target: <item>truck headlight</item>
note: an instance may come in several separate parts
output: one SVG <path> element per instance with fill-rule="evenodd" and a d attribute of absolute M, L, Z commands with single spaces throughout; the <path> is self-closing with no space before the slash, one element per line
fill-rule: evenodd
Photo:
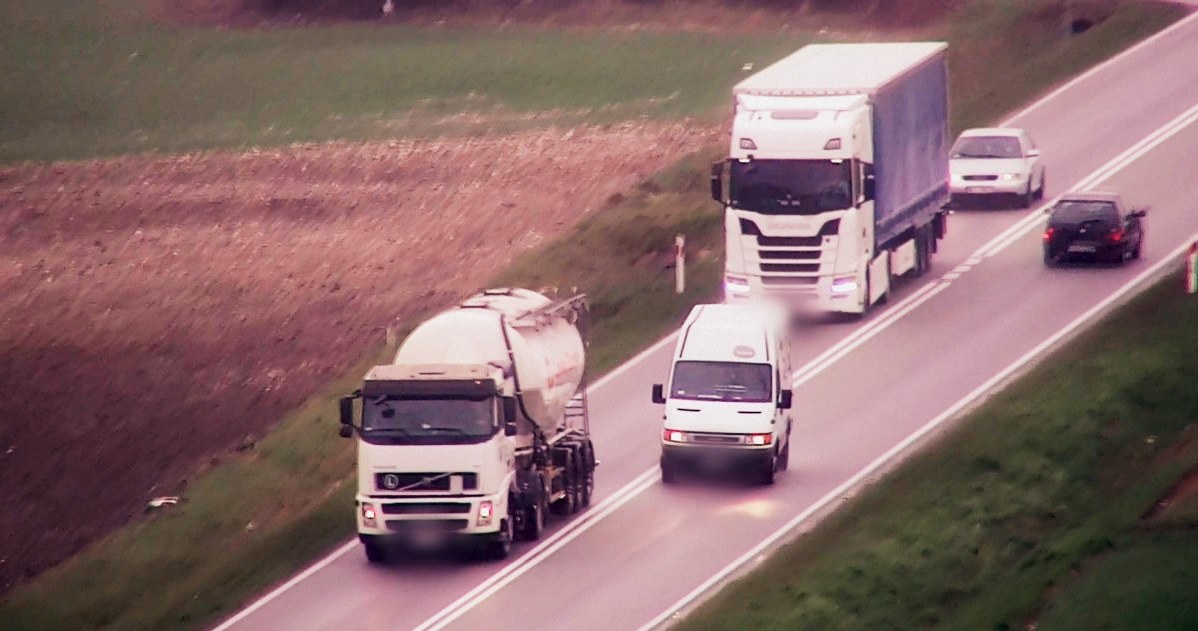
<path fill-rule="evenodd" d="M 746 444 L 756 446 L 764 446 L 772 443 L 773 434 L 750 434 L 745 437 Z"/>
<path fill-rule="evenodd" d="M 679 443 L 688 442 L 688 437 L 686 433 L 678 430 L 663 429 L 663 440 L 667 442 L 672 442 Z"/>
<path fill-rule="evenodd" d="M 367 503 L 362 503 L 360 509 L 364 527 L 376 528 L 378 527 L 377 520 L 377 512 L 373 504 Z"/>
<path fill-rule="evenodd" d="M 830 289 L 833 294 L 846 294 L 856 292 L 858 288 L 855 276 L 847 276 L 834 278 Z"/>
<path fill-rule="evenodd" d="M 725 290 L 730 293 L 746 293 L 750 291 L 749 282 L 747 278 L 728 275 L 725 278 Z"/>
<path fill-rule="evenodd" d="M 485 500 L 480 503 L 479 508 L 477 522 L 477 526 L 487 526 L 492 523 L 493 515 L 493 503 L 489 500 Z"/>

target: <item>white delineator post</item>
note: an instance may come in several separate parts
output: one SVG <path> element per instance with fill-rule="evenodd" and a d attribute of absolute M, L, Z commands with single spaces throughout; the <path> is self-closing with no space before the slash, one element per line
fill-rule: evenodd
<path fill-rule="evenodd" d="M 676 293 L 680 294 L 684 292 L 685 288 L 685 255 L 684 251 L 685 243 L 685 239 L 684 235 L 680 234 L 675 237 L 676 255 L 675 267 Z"/>
<path fill-rule="evenodd" d="M 1187 293 L 1192 294 L 1198 293 L 1198 242 L 1195 242 L 1190 248 L 1186 256 L 1185 263 L 1185 276 Z"/>

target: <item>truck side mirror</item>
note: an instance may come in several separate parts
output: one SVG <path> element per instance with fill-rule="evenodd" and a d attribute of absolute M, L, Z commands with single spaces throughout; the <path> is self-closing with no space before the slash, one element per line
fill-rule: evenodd
<path fill-rule="evenodd" d="M 344 438 L 350 438 L 353 434 L 353 403 L 354 397 L 350 396 L 346 396 L 339 399 L 339 414 L 341 426 L 340 425 L 339 435 Z"/>
<path fill-rule="evenodd" d="M 514 424 L 517 419 L 517 402 L 515 397 L 502 397 L 502 404 L 503 422 L 506 424 Z"/>
<path fill-rule="evenodd" d="M 710 182 L 712 200 L 723 203 L 722 179 L 724 166 L 724 162 L 716 162 L 711 165 Z"/>
<path fill-rule="evenodd" d="M 652 387 L 652 402 L 656 404 L 662 404 L 666 403 L 664 392 L 663 384 L 654 384 Z"/>
<path fill-rule="evenodd" d="M 863 182 L 863 192 L 865 201 L 870 201 L 876 199 L 876 177 L 871 173 L 865 176 Z"/>
<path fill-rule="evenodd" d="M 780 391 L 780 397 L 778 407 L 781 409 L 786 410 L 791 409 L 793 402 L 793 391 L 790 389 L 784 389 Z"/>

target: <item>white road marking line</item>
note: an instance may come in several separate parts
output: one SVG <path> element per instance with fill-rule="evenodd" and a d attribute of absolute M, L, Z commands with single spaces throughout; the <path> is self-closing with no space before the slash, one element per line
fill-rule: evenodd
<path fill-rule="evenodd" d="M 642 627 L 637 631 L 650 631 L 670 618 L 757 555 L 764 551 L 813 515 L 844 494 L 921 439 L 981 397 L 1095 316 L 1123 298 L 1134 289 L 1170 264 L 1176 264 L 1177 260 L 1198 237 L 1198 232 L 1169 254 L 1095 305 L 968 394 L 942 413 L 897 444 L 748 551 L 736 559 Z"/>
<path fill-rule="evenodd" d="M 1197 12 L 1147 39 L 1092 68 L 1059 87 L 1000 124 L 1005 127 L 1033 111 L 1073 86 L 1115 63 L 1119 60 L 1144 48 L 1197 19 Z M 357 546 L 357 540 L 351 540 L 239 612 L 212 631 L 225 631 L 302 581 L 322 569 Z M 674 332 L 595 382 L 587 391 L 592 392 L 634 366 L 648 356 L 673 341 L 678 333 Z M 936 287 L 945 287 L 944 283 L 934 281 L 924 285 L 895 308 L 908 304 Z M 854 335 L 866 331 L 869 324 L 845 338 L 845 342 Z M 656 472 L 656 466 L 640 475 Z M 524 556 L 532 556 L 539 548 L 535 548 Z M 1005 232 L 997 236 L 992 242 L 1003 236 Z M 1034 212 L 1022 222 L 1035 216 Z M 884 318 L 874 322 L 891 321 Z M 630 487 L 626 485 L 618 493 Z"/>
<path fill-rule="evenodd" d="M 619 508 L 641 492 L 656 483 L 656 477 L 659 473 L 659 468 L 653 467 L 637 478 L 636 487 L 618 500 L 606 506 L 590 520 L 582 524 L 566 536 L 548 539 L 533 552 L 520 560 L 528 562 L 513 564 L 520 566 L 506 568 L 501 577 L 498 573 L 428 619 L 412 631 L 437 631 L 456 620 L 495 593 L 521 576 L 541 561 L 585 532 L 605 517 Z M 558 535 L 566 534 L 560 531 Z"/>
<path fill-rule="evenodd" d="M 1040 99 L 1016 113 L 1001 123 L 998 127 L 1006 127 L 1010 126 L 1019 119 L 1030 114 L 1060 94 L 1123 59 L 1138 52 L 1198 19 L 1198 12 L 1182 19 L 1163 30 L 1106 60 L 1058 87 Z"/>

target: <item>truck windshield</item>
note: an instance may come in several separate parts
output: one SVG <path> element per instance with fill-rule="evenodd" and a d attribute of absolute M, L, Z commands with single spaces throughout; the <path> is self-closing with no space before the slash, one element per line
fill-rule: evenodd
<path fill-rule="evenodd" d="M 806 215 L 849 208 L 852 204 L 851 165 L 849 161 L 811 160 L 754 160 L 746 162 L 731 160 L 729 191 L 731 205 L 736 208 L 765 214 Z"/>
<path fill-rule="evenodd" d="M 771 402 L 772 384 L 771 367 L 765 364 L 732 362 L 680 361 L 675 364 L 670 398 L 697 400 L 716 400 L 746 402 Z"/>
<path fill-rule="evenodd" d="M 480 442 L 491 437 L 497 430 L 494 399 L 490 397 L 476 399 L 463 397 L 383 396 L 365 399 L 363 406 L 362 430 L 364 438 L 372 442 L 384 442 L 394 444 L 446 444 Z"/>

